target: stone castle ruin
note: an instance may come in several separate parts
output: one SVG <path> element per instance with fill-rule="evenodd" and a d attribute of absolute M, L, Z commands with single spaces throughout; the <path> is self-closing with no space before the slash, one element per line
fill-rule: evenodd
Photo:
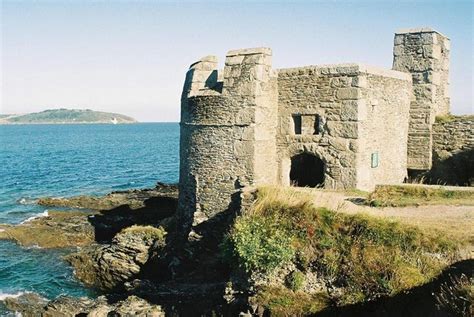
<path fill-rule="evenodd" d="M 394 35 L 393 70 L 355 64 L 340 64 L 281 69 L 272 69 L 272 51 L 268 48 L 241 49 L 228 52 L 223 70 L 219 70 L 217 57 L 208 56 L 191 65 L 186 77 L 181 102 L 180 177 L 179 210 L 189 224 L 197 225 L 232 207 L 242 187 L 266 184 L 277 184 L 344 189 L 355 188 L 369 191 L 377 184 L 401 184 L 407 177 L 408 171 L 429 171 L 438 155 L 436 150 L 451 152 L 446 145 L 454 142 L 450 135 L 456 135 L 457 150 L 474 149 L 473 121 L 471 116 L 445 129 L 436 128 L 435 117 L 449 114 L 449 66 L 450 40 L 442 34 L 429 28 L 401 30 Z"/>

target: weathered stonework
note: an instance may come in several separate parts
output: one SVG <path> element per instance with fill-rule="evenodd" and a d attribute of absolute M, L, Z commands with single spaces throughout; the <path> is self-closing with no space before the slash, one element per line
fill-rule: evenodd
<path fill-rule="evenodd" d="M 280 168 L 279 179 L 281 184 L 290 185 L 291 158 L 300 153 L 312 153 L 325 163 L 324 187 L 337 189 L 352 188 L 370 189 L 378 182 L 387 183 L 402 182 L 406 175 L 406 141 L 408 125 L 408 115 L 410 100 L 411 79 L 409 75 L 395 71 L 381 70 L 357 64 L 343 64 L 339 65 L 316 66 L 278 70 L 279 114 L 280 121 L 277 139 L 279 164 Z M 317 134 L 307 133 L 295 134 L 295 127 L 292 119 L 296 114 L 316 118 L 322 123 Z M 370 167 L 371 153 L 379 153 L 380 165 L 375 168 Z"/>
<path fill-rule="evenodd" d="M 393 69 L 410 73 L 412 74 L 414 99 L 410 108 L 410 115 L 408 145 L 408 168 L 416 170 L 427 170 L 431 168 L 432 162 L 432 126 L 437 115 L 443 115 L 449 113 L 450 104 L 449 93 L 449 66 L 450 40 L 440 33 L 429 28 L 421 28 L 398 31 L 395 35 L 394 42 L 394 50 Z"/>
<path fill-rule="evenodd" d="M 395 36 L 393 71 L 356 64 L 325 65 L 286 69 L 271 69 L 272 52 L 268 47 L 230 51 L 226 57 L 224 70 L 217 70 L 217 57 L 207 56 L 191 66 L 187 74 L 182 96 L 181 125 L 180 191 L 179 210 L 186 228 L 195 227 L 219 214 L 236 208 L 242 187 L 269 184 L 321 186 L 337 189 L 356 188 L 370 190 L 377 184 L 402 183 L 407 175 L 407 169 L 429 169 L 431 165 L 433 138 L 432 134 L 435 116 L 449 112 L 448 78 L 449 58 L 449 39 L 429 28 L 398 32 Z"/>
<path fill-rule="evenodd" d="M 234 208 L 240 188 L 257 183 L 274 183 L 276 179 L 276 147 L 275 140 L 277 121 L 277 88 L 276 75 L 271 68 L 271 50 L 264 48 L 234 51 L 228 52 L 221 82 L 219 80 L 221 71 L 217 71 L 217 58 L 207 57 L 192 65 L 187 75 L 182 98 L 180 149 L 180 187 L 179 208 L 183 224 L 196 226 L 222 212 Z"/>
<path fill-rule="evenodd" d="M 435 123 L 433 126 L 433 165 L 431 170 L 427 173 L 425 177 L 429 177 L 432 182 L 444 184 L 455 185 L 474 186 L 474 116 L 459 116 L 452 119 L 452 121 Z"/>

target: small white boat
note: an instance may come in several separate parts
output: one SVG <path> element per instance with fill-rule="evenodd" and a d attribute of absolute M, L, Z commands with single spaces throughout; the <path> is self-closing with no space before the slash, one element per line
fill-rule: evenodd
<path fill-rule="evenodd" d="M 111 121 L 112 124 L 117 124 L 118 122 L 117 118 L 114 117 Z"/>

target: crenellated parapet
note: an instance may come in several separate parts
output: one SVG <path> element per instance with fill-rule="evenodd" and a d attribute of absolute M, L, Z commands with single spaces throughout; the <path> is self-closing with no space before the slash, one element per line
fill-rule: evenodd
<path fill-rule="evenodd" d="M 217 58 L 208 56 L 191 65 L 187 74 L 183 90 L 181 110 L 180 169 L 180 187 L 179 210 L 185 227 L 193 229 L 192 234 L 197 234 L 199 224 L 227 210 L 234 208 L 240 188 L 251 184 L 274 183 L 278 169 L 268 170 L 269 164 L 276 164 L 277 91 L 276 76 L 271 67 L 271 50 L 267 48 L 256 48 L 231 51 L 226 56 L 224 71 L 217 70 Z"/>

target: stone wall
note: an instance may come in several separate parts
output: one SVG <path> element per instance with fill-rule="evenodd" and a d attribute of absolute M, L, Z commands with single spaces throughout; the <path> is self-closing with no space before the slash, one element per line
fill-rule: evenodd
<path fill-rule="evenodd" d="M 271 69 L 271 51 L 265 48 L 234 51 L 230 51 L 227 56 L 223 72 L 217 70 L 217 58 L 207 57 L 192 65 L 187 75 L 183 91 L 181 115 L 180 164 L 180 180 L 179 215 L 185 232 L 227 210 L 232 210 L 240 188 L 249 185 L 253 185 L 256 181 L 274 183 L 276 176 L 276 148 L 275 137 L 277 121 L 276 79 Z"/>
<path fill-rule="evenodd" d="M 362 98 L 359 102 L 359 118 L 360 122 L 359 131 L 359 148 L 356 167 L 358 176 L 357 183 L 357 188 L 369 190 L 373 190 L 376 184 L 401 184 L 407 176 L 407 147 L 409 112 L 412 97 L 411 88 L 411 78 L 409 74 L 393 71 L 370 68 L 366 67 L 359 80 L 365 83 L 362 89 Z"/>
<path fill-rule="evenodd" d="M 279 177 L 282 184 L 288 185 L 290 181 L 289 174 L 292 157 L 303 152 L 312 154 L 320 158 L 325 163 L 325 187 L 338 189 L 351 188 L 371 189 L 377 181 L 382 183 L 401 182 L 406 175 L 406 144 L 408 124 L 408 114 L 411 92 L 411 79 L 409 75 L 394 71 L 385 71 L 356 64 L 342 64 L 338 65 L 316 66 L 278 70 L 279 113 L 280 121 L 277 141 L 278 147 L 280 171 Z M 371 154 L 377 152 L 384 157 L 383 166 L 371 171 Z M 294 118 L 301 115 L 301 129 L 296 127 Z M 371 108 L 378 102 L 378 108 Z"/>
<path fill-rule="evenodd" d="M 291 157 L 303 152 L 313 154 L 323 161 L 325 165 L 324 188 L 348 188 L 356 186 L 356 158 L 358 131 L 358 122 L 353 120 L 353 116 L 357 116 L 357 100 L 361 94 L 358 77 L 358 66 L 354 64 L 343 65 L 315 66 L 278 70 L 279 131 L 277 139 L 280 169 L 279 177 L 281 184 L 290 185 L 290 179 Z M 295 128 L 294 116 L 302 116 L 302 129 L 299 135 Z M 316 126 L 312 125 L 310 119 L 319 121 Z M 355 103 L 355 109 L 351 109 Z M 310 126 L 315 127 L 311 131 Z M 310 123 L 305 125 L 305 121 Z"/>
<path fill-rule="evenodd" d="M 411 73 L 413 80 L 413 93 L 415 98 L 411 104 L 409 128 L 408 149 L 408 168 L 418 170 L 427 170 L 431 168 L 432 158 L 432 126 L 436 116 L 449 113 L 449 64 L 450 40 L 438 32 L 428 28 L 421 28 L 398 31 L 395 35 L 394 42 L 394 50 L 393 69 L 400 71 Z"/>
<path fill-rule="evenodd" d="M 474 186 L 474 116 L 458 116 L 447 122 L 441 122 L 433 124 L 433 167 L 425 176 L 430 182 L 443 184 L 454 185 Z"/>

